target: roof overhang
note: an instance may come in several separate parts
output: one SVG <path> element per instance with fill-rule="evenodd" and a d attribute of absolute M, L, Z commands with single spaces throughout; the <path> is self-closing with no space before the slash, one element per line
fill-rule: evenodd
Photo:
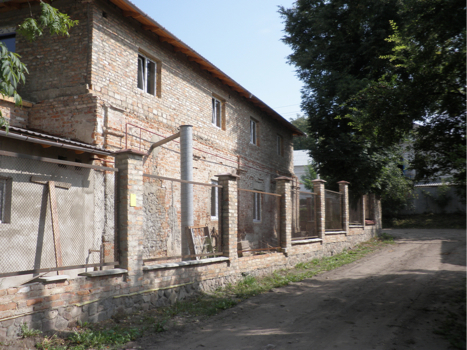
<path fill-rule="evenodd" d="M 89 144 L 70 140 L 30 130 L 10 126 L 8 132 L 4 128 L 0 129 L 0 136 L 23 141 L 39 144 L 45 147 L 49 147 L 51 146 L 73 150 L 79 153 L 88 153 L 100 156 L 114 156 L 114 152 L 105 150 Z"/>

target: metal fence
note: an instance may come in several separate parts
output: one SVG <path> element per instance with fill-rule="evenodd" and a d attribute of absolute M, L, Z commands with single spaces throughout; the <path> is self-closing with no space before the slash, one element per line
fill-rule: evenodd
<path fill-rule="evenodd" d="M 144 263 L 171 261 L 196 260 L 222 255 L 223 244 L 221 230 L 221 219 L 222 187 L 214 183 L 208 184 L 163 177 L 144 173 L 144 195 L 143 199 L 144 217 L 144 252 L 143 259 Z M 182 183 L 193 185 L 193 225 L 182 227 L 181 218 L 181 187 Z"/>
<path fill-rule="evenodd" d="M 318 238 L 316 212 L 316 194 L 311 192 L 305 192 L 302 191 L 298 192 L 299 198 L 299 227 L 292 232 L 292 240 L 297 240 L 313 238 Z"/>
<path fill-rule="evenodd" d="M 366 195 L 364 196 L 365 208 L 365 220 L 375 221 L 375 213 L 374 202 L 371 195 Z"/>
<path fill-rule="evenodd" d="M 254 254 L 262 254 L 266 251 L 272 251 L 277 250 L 281 247 L 280 226 L 280 205 L 281 195 L 253 190 L 242 189 L 238 189 L 238 252 L 239 256 L 246 256 Z"/>
<path fill-rule="evenodd" d="M 343 230 L 342 213 L 342 195 L 341 193 L 328 190 L 325 190 L 325 231 L 339 230 Z"/>
<path fill-rule="evenodd" d="M 363 214 L 363 197 L 361 196 L 357 197 L 353 196 L 349 193 L 349 224 L 352 225 L 363 225 L 364 221 Z"/>
<path fill-rule="evenodd" d="M 91 267 L 102 267 L 106 265 L 117 265 L 114 252 L 115 232 L 115 173 L 118 169 L 94 166 L 87 164 L 0 151 L 0 245 L 2 249 L 0 256 L 0 277 L 40 273 Z"/>

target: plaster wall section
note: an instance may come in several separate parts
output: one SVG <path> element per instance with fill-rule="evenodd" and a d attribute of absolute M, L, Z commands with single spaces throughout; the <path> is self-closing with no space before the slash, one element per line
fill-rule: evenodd
<path fill-rule="evenodd" d="M 56 186 L 55 191 L 58 224 L 63 266 L 68 266 L 99 263 L 100 257 L 99 252 L 89 252 L 89 249 L 99 251 L 102 243 L 107 242 L 107 261 L 113 261 L 114 223 L 114 196 L 113 189 L 115 176 L 82 167 L 55 164 L 34 160 L 0 155 L 0 176 L 4 201 L 3 216 L 0 226 L 0 245 L 9 253 L 0 255 L 0 273 L 4 273 L 45 268 L 56 267 L 54 240 L 52 225 L 51 206 L 48 185 L 30 181 L 33 176 L 38 177 L 43 180 L 67 183 L 72 187 L 66 189 Z M 86 163 L 90 160 L 87 154 L 78 155 L 69 150 L 47 149 L 25 142 L 3 138 L 0 142 L 0 146 L 2 150 L 51 158 L 63 157 L 70 161 Z M 20 284 L 31 279 L 32 275 L 0 278 L 0 286 L 5 288 Z M 83 269 L 66 271 L 67 275 L 75 276 Z"/>

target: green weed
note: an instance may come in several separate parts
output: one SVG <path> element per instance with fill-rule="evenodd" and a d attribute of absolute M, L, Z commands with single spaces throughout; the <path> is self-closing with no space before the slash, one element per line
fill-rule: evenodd
<path fill-rule="evenodd" d="M 21 334 L 23 338 L 32 337 L 36 336 L 42 333 L 42 331 L 35 329 L 30 329 L 28 325 L 26 323 L 22 323 L 24 324 L 21 324 Z"/>

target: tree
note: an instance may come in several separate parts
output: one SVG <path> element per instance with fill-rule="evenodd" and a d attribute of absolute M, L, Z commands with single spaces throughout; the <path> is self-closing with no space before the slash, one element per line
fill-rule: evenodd
<path fill-rule="evenodd" d="M 293 146 L 294 150 L 304 150 L 309 149 L 308 145 L 309 141 L 307 136 L 304 136 L 300 137 L 294 137 L 293 140 Z M 291 123 L 299 129 L 305 133 L 308 133 L 308 122 L 305 116 L 296 115 L 298 116 L 296 118 L 291 120 Z"/>
<path fill-rule="evenodd" d="M 301 176 L 301 180 L 307 189 L 313 191 L 314 187 L 313 188 L 313 183 L 312 181 L 318 178 L 318 175 L 316 169 L 316 165 L 314 161 L 312 161 L 312 162 L 306 165 L 305 168 L 305 175 Z"/>
<path fill-rule="evenodd" d="M 400 20 L 391 22 L 392 34 L 385 40 L 392 45 L 391 52 L 381 57 L 387 64 L 387 72 L 381 77 L 372 81 L 363 89 L 347 102 L 350 109 L 348 116 L 361 133 L 369 140 L 382 146 L 390 146 L 400 142 L 406 137 L 410 138 L 413 149 L 412 167 L 416 170 L 416 181 L 425 181 L 444 175 L 452 175 L 455 183 L 459 185 L 465 199 L 466 159 L 465 133 L 466 127 L 466 66 L 465 62 L 466 50 L 465 2 L 457 0 L 406 0 L 399 9 Z"/>
<path fill-rule="evenodd" d="M 304 83 L 302 94 L 302 110 L 306 111 L 308 118 L 309 148 L 320 175 L 328 180 L 328 185 L 337 189 L 337 181 L 344 180 L 351 182 L 351 191 L 357 194 L 372 192 L 382 196 L 394 195 L 389 191 L 391 181 L 397 180 L 406 183 L 406 189 L 409 190 L 409 181 L 405 179 L 399 167 L 401 160 L 401 150 L 397 147 L 382 147 L 371 140 L 362 138 L 362 132 L 355 129 L 350 119 L 346 118 L 352 107 L 344 104 L 352 97 L 367 86 L 369 82 L 379 79 L 387 72 L 387 63 L 378 57 L 391 53 L 392 44 L 384 40 L 389 36 L 391 29 L 389 20 L 399 20 L 396 0 L 367 0 L 351 2 L 340 0 L 298 0 L 290 10 L 281 6 L 279 11 L 285 20 L 285 36 L 282 40 L 292 47 L 293 52 L 288 58 L 290 63 L 295 65 L 299 77 Z"/>
<path fill-rule="evenodd" d="M 31 41 L 35 40 L 42 35 L 45 29 L 49 30 L 50 34 L 55 35 L 64 35 L 69 36 L 69 29 L 78 24 L 79 21 L 71 20 L 68 15 L 60 12 L 55 8 L 41 0 L 40 4 L 41 8 L 41 12 L 36 20 L 31 13 L 31 17 L 26 19 L 22 24 L 17 27 L 17 32 Z M 4 44 L 0 41 L 0 95 L 14 98 L 16 105 L 22 105 L 22 100 L 17 90 L 20 83 L 24 84 L 26 80 L 25 76 L 28 72 L 26 65 L 20 61 L 20 55 L 9 51 Z M 8 122 L 2 115 L 0 110 L 0 126 L 8 127 Z"/>

